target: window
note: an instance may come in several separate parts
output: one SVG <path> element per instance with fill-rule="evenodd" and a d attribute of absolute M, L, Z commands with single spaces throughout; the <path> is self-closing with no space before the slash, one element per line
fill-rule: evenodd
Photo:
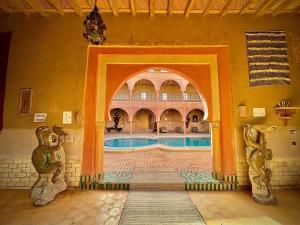
<path fill-rule="evenodd" d="M 147 98 L 147 93 L 146 92 L 142 92 L 141 95 L 141 100 L 146 100 Z"/>
<path fill-rule="evenodd" d="M 184 92 L 183 95 L 184 100 L 188 100 L 188 96 L 187 92 Z"/>
<path fill-rule="evenodd" d="M 167 93 L 163 93 L 162 96 L 162 100 L 168 100 L 168 96 Z"/>

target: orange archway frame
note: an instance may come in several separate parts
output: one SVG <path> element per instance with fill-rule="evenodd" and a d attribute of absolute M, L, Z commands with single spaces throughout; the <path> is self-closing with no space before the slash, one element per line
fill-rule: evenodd
<path fill-rule="evenodd" d="M 84 175 L 94 175 L 103 172 L 103 149 L 105 121 L 107 119 L 109 103 L 113 95 L 120 85 L 133 74 L 151 67 L 161 67 L 176 71 L 182 74 L 195 85 L 196 89 L 200 90 L 206 99 L 209 113 L 208 118 L 211 123 L 212 129 L 214 158 L 213 161 L 215 173 L 223 175 L 235 175 L 233 140 L 232 111 L 231 79 L 230 79 L 228 46 L 202 46 L 188 47 L 184 46 L 168 47 L 151 47 L 141 46 L 137 47 L 127 46 L 100 46 L 100 47 L 88 47 L 88 58 L 83 111 L 84 130 L 82 171 Z"/>

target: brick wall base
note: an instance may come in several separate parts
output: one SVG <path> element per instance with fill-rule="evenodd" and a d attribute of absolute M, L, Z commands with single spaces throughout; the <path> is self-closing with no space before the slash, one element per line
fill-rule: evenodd
<path fill-rule="evenodd" d="M 0 159 L 0 189 L 30 189 L 32 185 L 37 179 L 38 175 L 35 170 L 32 163 L 30 158 L 26 158 L 22 159 Z M 65 168 L 65 179 L 68 187 L 77 187 L 79 186 L 81 171 L 81 160 L 70 159 L 66 159 Z M 43 176 L 42 181 L 46 181 L 51 179 L 52 175 L 48 174 Z"/>
<path fill-rule="evenodd" d="M 300 187 L 300 158 L 294 157 L 296 158 L 274 158 L 269 162 L 269 167 L 272 171 L 271 185 L 272 189 L 294 189 Z M 237 166 L 237 180 L 239 186 L 247 186 L 251 185 L 249 180 L 248 171 L 249 167 L 245 159 L 236 159 Z"/>

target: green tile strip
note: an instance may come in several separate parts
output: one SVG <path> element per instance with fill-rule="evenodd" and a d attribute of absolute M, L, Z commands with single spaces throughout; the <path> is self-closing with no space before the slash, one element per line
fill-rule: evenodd
<path fill-rule="evenodd" d="M 237 184 L 235 183 L 185 183 L 185 190 L 190 191 L 188 190 L 201 191 L 224 191 L 229 190 L 233 191 L 237 189 Z"/>
<path fill-rule="evenodd" d="M 182 177 L 185 183 L 185 189 L 187 190 L 204 191 L 217 191 L 236 190 L 237 188 L 237 177 L 234 175 L 225 175 L 225 176 L 221 174 L 212 173 L 208 171 L 179 171 L 179 173 Z"/>
<path fill-rule="evenodd" d="M 219 183 L 220 181 L 213 177 L 211 172 L 207 171 L 179 171 L 179 174 L 183 179 L 185 183 Z"/>
<path fill-rule="evenodd" d="M 129 190 L 129 185 L 130 187 L 129 180 L 130 182 L 131 172 L 129 171 L 117 171 L 115 172 L 108 172 L 101 174 L 97 174 L 93 176 L 87 175 L 81 175 L 80 182 L 80 189 L 93 190 Z"/>
<path fill-rule="evenodd" d="M 216 191 L 237 190 L 237 176 L 233 175 L 226 175 L 224 176 L 221 174 L 212 173 L 208 171 L 179 171 L 179 175 L 183 178 L 185 185 L 185 190 L 206 191 Z M 130 186 L 131 171 L 116 171 L 114 172 L 108 172 L 101 174 L 97 174 L 93 176 L 87 175 L 81 175 L 80 180 L 80 189 L 93 190 L 129 190 Z"/>

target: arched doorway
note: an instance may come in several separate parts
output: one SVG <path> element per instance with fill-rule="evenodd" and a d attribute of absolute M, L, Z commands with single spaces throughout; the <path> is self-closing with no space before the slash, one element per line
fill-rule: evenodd
<path fill-rule="evenodd" d="M 136 111 L 136 112 L 133 117 L 133 133 L 151 133 L 154 131 L 155 123 L 155 118 L 156 120 L 154 113 L 149 109 L 143 108 Z"/>
<path fill-rule="evenodd" d="M 119 108 L 115 108 L 110 110 L 110 114 L 111 120 L 107 121 L 106 124 L 106 132 L 110 133 L 111 132 L 117 132 L 128 133 L 129 131 L 129 116 L 127 112 L 123 109 Z"/>
<path fill-rule="evenodd" d="M 166 101 L 178 100 L 182 100 L 182 92 L 180 88 L 180 85 L 174 80 L 167 80 L 163 82 L 160 87 L 160 99 Z"/>
<path fill-rule="evenodd" d="M 199 109 L 193 109 L 189 111 L 188 112 L 186 115 L 186 128 L 188 133 L 210 133 L 210 126 L 209 121 L 204 120 L 205 114 L 205 113 L 203 110 Z"/>
<path fill-rule="evenodd" d="M 182 118 L 183 118 L 180 112 L 176 109 L 172 108 L 168 108 L 161 113 L 160 118 L 160 129 L 159 127 L 160 133 L 184 133 L 184 125 L 182 122 Z"/>
<path fill-rule="evenodd" d="M 134 87 L 132 93 L 133 93 L 132 100 L 139 101 L 155 100 L 156 99 L 156 95 L 155 88 L 153 84 L 150 80 L 144 79 L 140 79 L 142 80 L 138 80 L 134 85 Z"/>
<path fill-rule="evenodd" d="M 152 67 L 157 67 L 164 68 L 170 71 L 175 71 L 183 76 L 199 90 L 205 98 L 207 104 L 208 114 L 207 118 L 210 122 L 212 129 L 214 172 L 221 175 L 230 175 L 235 174 L 235 170 L 232 137 L 233 130 L 232 125 L 232 120 L 231 85 L 228 58 L 228 47 L 224 46 L 184 47 L 138 47 L 116 48 L 107 46 L 91 48 L 89 52 L 89 59 L 86 84 L 84 118 L 85 123 L 84 134 L 83 174 L 94 174 L 103 172 L 103 157 L 104 125 L 105 119 L 108 115 L 107 110 L 113 94 L 120 85 L 131 76 L 136 73 Z M 102 99 L 106 98 L 105 102 L 97 102 L 97 99 Z M 220 110 L 220 108 L 226 108 L 226 110 Z M 122 70 L 122 76 L 119 75 Z"/>

